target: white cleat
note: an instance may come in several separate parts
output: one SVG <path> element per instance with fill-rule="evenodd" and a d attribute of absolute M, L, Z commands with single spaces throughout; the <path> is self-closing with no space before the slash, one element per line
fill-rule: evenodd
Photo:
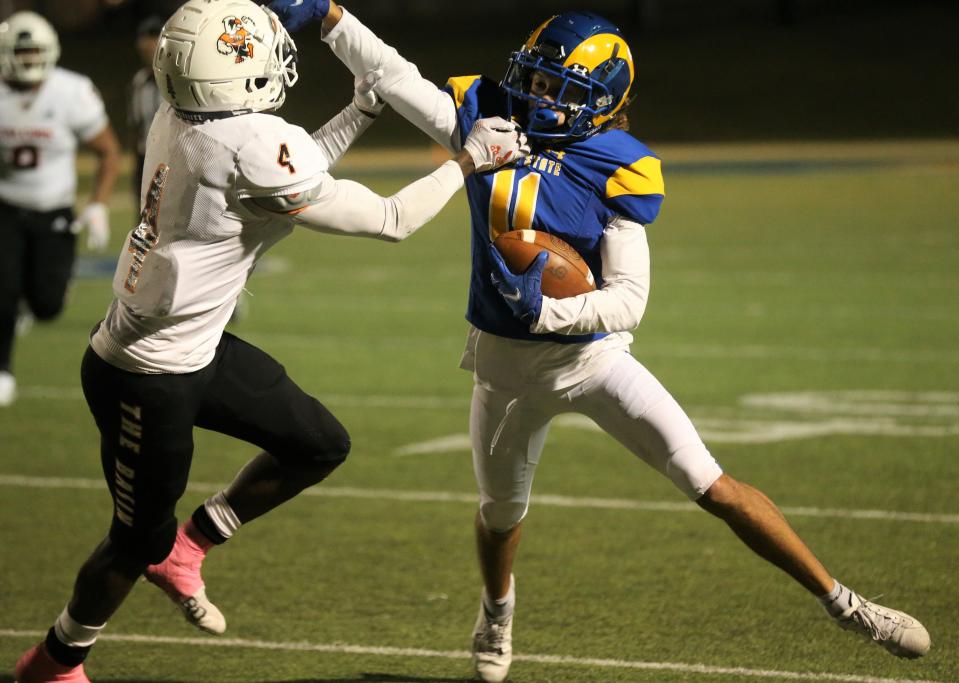
<path fill-rule="evenodd" d="M 844 629 L 855 632 L 874 641 L 895 656 L 905 658 L 917 658 L 927 654 L 932 643 L 929 634 L 919 621 L 903 612 L 885 607 L 869 601 L 852 592 L 852 604 L 837 620 L 838 625 Z"/>
<path fill-rule="evenodd" d="M 9 371 L 0 371 L 0 407 L 6 407 L 11 405 L 15 400 L 17 396 L 17 384 L 14 376 Z"/>
<path fill-rule="evenodd" d="M 480 611 L 473 631 L 472 648 L 472 660 L 477 677 L 486 683 L 500 683 L 505 680 L 508 674 L 512 658 L 511 633 L 513 615 L 494 620 L 487 612 L 481 598 Z"/>
<path fill-rule="evenodd" d="M 214 635 L 222 635 L 226 629 L 226 623 L 225 618 L 218 608 L 207 598 L 204 587 L 191 597 L 178 601 L 178 605 L 188 622 L 201 630 Z"/>

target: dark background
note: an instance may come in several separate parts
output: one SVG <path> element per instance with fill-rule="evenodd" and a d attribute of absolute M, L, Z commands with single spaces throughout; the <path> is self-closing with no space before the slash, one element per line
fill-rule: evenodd
<path fill-rule="evenodd" d="M 631 0 L 442 2 L 385 0 L 358 0 L 345 5 L 439 85 L 449 76 L 479 73 L 501 78 L 509 55 L 538 23 L 555 13 L 571 9 L 592 9 L 618 23 L 632 48 L 638 73 L 629 112 L 633 133 L 647 141 L 800 140 L 959 137 L 959 1 L 812 0 Z M 32 7 L 50 16 L 61 30 L 63 46 L 61 65 L 90 75 L 101 88 L 116 126 L 123 128 L 125 85 L 139 65 L 133 46 L 134 27 L 146 14 L 174 10 L 179 2 L 115 0 L 0 0 L 0 16 L 16 8 Z M 293 89 L 282 112 L 286 118 L 312 130 L 336 112 L 351 96 L 351 78 L 321 42 L 318 25 L 298 33 L 301 82 Z M 361 144 L 404 145 L 426 139 L 391 113 L 366 134 Z"/>

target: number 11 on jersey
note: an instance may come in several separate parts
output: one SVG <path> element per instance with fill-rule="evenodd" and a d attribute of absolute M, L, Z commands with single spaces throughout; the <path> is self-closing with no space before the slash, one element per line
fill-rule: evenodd
<path fill-rule="evenodd" d="M 494 241 L 500 234 L 512 230 L 532 229 L 541 177 L 538 173 L 532 172 L 522 177 L 519 181 L 515 183 L 516 169 L 508 169 L 497 172 L 494 176 L 489 208 L 489 230 L 490 240 Z M 510 207 L 515 185 L 516 198 L 511 217 Z"/>

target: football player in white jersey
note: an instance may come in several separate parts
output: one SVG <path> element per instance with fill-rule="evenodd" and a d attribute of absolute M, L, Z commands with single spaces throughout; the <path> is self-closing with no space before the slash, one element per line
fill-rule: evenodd
<path fill-rule="evenodd" d="M 525 153 L 525 137 L 502 118 L 479 120 L 462 150 L 436 170 L 390 197 L 381 197 L 358 183 L 333 178 L 328 171 L 373 119 L 380 105 L 361 86 L 354 102 L 312 135 L 273 114 L 297 79 L 295 45 L 273 13 L 247 0 L 190 0 L 165 23 L 154 60 L 154 71 L 165 100 L 151 127 L 146 152 L 148 184 L 139 223 L 126 238 L 113 282 L 114 300 L 93 333 L 81 367 L 82 388 L 101 434 L 101 461 L 115 505 L 110 532 L 79 570 L 73 596 L 44 639 L 21 657 L 14 670 L 19 683 L 87 680 L 82 663 L 102 628 L 141 575 L 164 590 L 196 627 L 217 635 L 225 630 L 225 618 L 206 596 L 199 568 L 208 549 L 229 539 L 239 527 L 322 480 L 345 459 L 351 446 L 348 432 L 323 405 L 300 389 L 272 357 L 223 330 L 238 296 L 260 255 L 299 226 L 325 233 L 362 236 L 393 242 L 406 238 L 435 215 L 475 171 L 489 170 Z M 195 425 L 230 435 L 263 448 L 227 488 L 209 499 L 179 528 L 173 510 L 187 483 Z"/>
<path fill-rule="evenodd" d="M 75 233 L 86 229 L 88 247 L 101 250 L 108 244 L 109 232 L 107 204 L 118 173 L 120 154 L 118 141 L 110 125 L 99 93 L 87 77 L 56 66 L 61 51 L 56 31 L 40 14 L 21 10 L 0 24 L 0 407 L 11 404 L 16 396 L 16 383 L 11 367 L 17 317 L 24 303 L 29 314 L 40 320 L 53 320 L 62 310 L 75 256 Z M 72 211 L 76 200 L 76 152 L 78 143 L 93 151 L 99 160 L 91 199 L 77 218 Z"/>
<path fill-rule="evenodd" d="M 864 635 L 899 657 L 921 657 L 931 646 L 927 630 L 909 615 L 865 600 L 834 579 L 764 493 L 724 473 L 675 399 L 629 352 L 630 331 L 640 323 L 649 290 L 649 255 L 645 227 L 654 220 L 665 195 L 659 158 L 626 131 L 622 117 L 635 73 L 630 48 L 615 25 L 591 12 L 566 12 L 545 20 L 513 55 L 503 81 L 481 76 L 452 77 L 442 90 L 420 76 L 419 71 L 353 16 L 329 0 L 276 0 L 271 4 L 291 29 L 323 15 L 324 39 L 356 77 L 376 76 L 375 90 L 393 108 L 450 151 L 461 149 L 464 134 L 479 116 L 512 116 L 522 124 L 533 145 L 532 154 L 494 173 L 471 176 L 466 185 L 472 219 L 472 274 L 467 315 L 471 328 L 461 366 L 475 375 L 470 420 L 474 470 L 481 495 L 475 530 L 484 590 L 473 634 L 473 659 L 477 675 L 484 681 L 503 681 L 509 672 L 515 589 L 511 570 L 528 507 L 532 482 L 553 416 L 573 411 L 590 417 L 632 453 L 671 480 L 688 498 L 724 521 L 756 553 L 786 572 L 822 603 L 840 626 Z M 507 230 L 532 228 L 557 235 L 575 247 L 597 277 L 597 291 L 555 300 L 541 293 L 542 256 L 523 275 L 509 272 L 490 240 Z"/>

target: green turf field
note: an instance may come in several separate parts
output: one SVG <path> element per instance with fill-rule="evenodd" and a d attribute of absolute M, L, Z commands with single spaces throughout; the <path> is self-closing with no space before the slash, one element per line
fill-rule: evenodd
<path fill-rule="evenodd" d="M 921 661 L 903 662 L 831 625 L 818 605 L 781 573 L 750 555 L 721 523 L 692 507 L 668 484 L 583 420 L 565 416 L 555 423 L 544 454 L 517 566 L 514 681 L 633 682 L 843 681 L 857 683 L 959 680 L 959 464 L 959 145 L 927 144 L 917 156 L 913 146 L 663 150 L 668 195 L 661 218 L 650 230 L 654 288 L 632 350 L 691 412 L 716 457 L 731 474 L 757 485 L 774 498 L 834 574 L 859 591 L 917 615 L 933 634 L 933 651 Z M 140 585 L 110 624 L 86 666 L 94 682 L 439 682 L 469 680 L 468 643 L 480 591 L 471 538 L 474 489 L 465 438 L 471 377 L 456 368 L 465 334 L 468 234 L 465 200 L 462 195 L 430 226 L 400 246 L 298 232 L 274 249 L 249 285 L 250 315 L 234 331 L 275 355 L 302 385 L 327 403 L 353 433 L 352 457 L 325 484 L 245 528 L 204 565 L 208 591 L 228 617 L 227 641 L 193 632 L 155 587 Z M 76 569 L 109 525 L 110 501 L 100 477 L 95 428 L 80 394 L 77 369 L 88 331 L 110 301 L 109 279 L 79 277 L 63 318 L 20 339 L 16 362 L 22 397 L 0 415 L 0 681 L 9 681 L 15 657 L 49 627 L 67 600 Z M 210 433 L 198 433 L 191 488 L 179 509 L 185 515 L 254 453 L 254 448 Z M 397 190 L 414 172 L 375 174 L 357 164 L 345 172 L 387 193 Z M 134 213 L 121 183 L 113 219 L 116 252 Z"/>

